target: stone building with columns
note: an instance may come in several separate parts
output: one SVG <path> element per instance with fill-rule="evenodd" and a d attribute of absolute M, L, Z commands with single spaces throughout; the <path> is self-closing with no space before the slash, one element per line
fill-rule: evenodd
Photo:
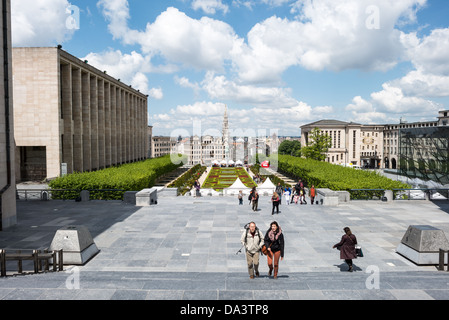
<path fill-rule="evenodd" d="M 68 173 L 92 171 L 112 166 L 147 159 L 149 150 L 147 96 L 120 81 L 108 75 L 106 71 L 101 71 L 61 49 L 61 47 L 46 47 L 44 48 L 13 48 L 13 63 L 14 93 L 17 97 L 14 104 L 14 130 L 16 145 L 16 181 L 22 181 L 50 179 Z"/>
<path fill-rule="evenodd" d="M 11 44 L 11 6 L 9 0 L 4 0 L 0 2 L 0 24 L 3 28 L 0 32 L 0 42 L 2 45 L 0 52 L 0 58 L 3 63 L 3 68 L 0 68 L 0 231 L 17 224 L 16 205 L 15 178 L 14 143 L 13 99 L 12 80 L 12 67 Z"/>

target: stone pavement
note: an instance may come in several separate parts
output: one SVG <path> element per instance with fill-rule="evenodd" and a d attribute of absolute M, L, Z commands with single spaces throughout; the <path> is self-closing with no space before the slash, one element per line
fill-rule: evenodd
<path fill-rule="evenodd" d="M 422 300 L 449 299 L 449 273 L 436 270 L 435 266 L 418 266 L 396 253 L 395 249 L 401 240 L 409 225 L 431 225 L 449 233 L 449 202 L 401 201 L 390 203 L 371 201 L 354 201 L 334 207 L 286 204 L 282 202 L 280 214 L 271 215 L 271 205 L 268 197 L 261 197 L 258 212 L 254 213 L 246 201 L 239 207 L 237 197 L 159 197 L 157 206 L 137 207 L 118 201 L 93 201 L 87 202 L 61 201 L 18 201 L 18 225 L 0 232 L 0 249 L 32 249 L 48 247 L 57 229 L 69 225 L 84 225 L 89 229 L 100 252 L 84 266 L 66 266 L 65 271 L 23 275 L 13 275 L 16 263 L 8 262 L 8 277 L 0 279 L 0 299 L 5 300 L 116 300 L 297 300 L 301 299 L 316 300 Z M 284 233 L 286 243 L 284 260 L 280 262 L 279 276 L 276 281 L 267 275 L 266 257 L 261 257 L 261 278 L 249 279 L 244 253 L 236 254 L 241 247 L 240 238 L 245 224 L 253 220 L 264 233 L 272 220 L 278 221 Z M 363 248 L 365 256 L 354 261 L 356 272 L 348 273 L 346 265 L 332 246 L 340 240 L 345 226 L 350 226 Z"/>

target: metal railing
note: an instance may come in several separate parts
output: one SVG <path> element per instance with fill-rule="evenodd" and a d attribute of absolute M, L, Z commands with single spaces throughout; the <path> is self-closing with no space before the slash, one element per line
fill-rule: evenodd
<path fill-rule="evenodd" d="M 393 189 L 394 200 L 430 200 L 434 201 L 439 200 L 449 200 L 449 189 L 429 188 L 418 188 L 416 189 Z"/>
<path fill-rule="evenodd" d="M 74 189 L 16 189 L 16 200 L 31 201 L 36 200 L 40 201 L 57 200 L 81 200 L 81 192 L 84 190 Z M 123 200 L 125 190 L 117 189 L 89 189 L 89 198 L 91 200 Z"/>
<path fill-rule="evenodd" d="M 404 200 L 430 200 L 434 201 L 441 200 L 449 200 L 449 189 L 441 188 L 418 188 L 414 189 L 392 189 L 393 195 L 393 200 L 397 201 Z M 351 189 L 349 191 L 351 195 L 351 200 L 386 200 L 385 193 L 386 189 Z"/>

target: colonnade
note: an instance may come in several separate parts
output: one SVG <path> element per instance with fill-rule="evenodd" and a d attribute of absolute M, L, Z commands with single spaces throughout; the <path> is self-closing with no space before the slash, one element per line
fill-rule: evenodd
<path fill-rule="evenodd" d="M 98 72 L 92 72 L 91 67 L 86 64 L 86 68 L 65 60 L 60 56 L 60 77 L 61 117 L 60 121 L 61 153 L 62 163 L 67 163 L 67 173 L 96 170 L 120 164 L 147 159 L 148 149 L 147 129 L 148 125 L 147 96 L 113 78 L 109 77 Z"/>

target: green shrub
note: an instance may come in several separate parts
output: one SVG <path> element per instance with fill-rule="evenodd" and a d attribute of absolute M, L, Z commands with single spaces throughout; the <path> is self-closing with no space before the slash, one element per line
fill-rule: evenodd
<path fill-rule="evenodd" d="M 158 158 L 149 159 L 142 161 L 104 169 L 92 172 L 75 173 L 58 178 L 50 182 L 49 187 L 53 189 L 88 190 L 121 190 L 120 192 L 100 191 L 92 192 L 90 199 L 122 199 L 123 195 L 125 191 L 137 191 L 154 186 L 156 179 L 161 176 L 174 170 L 182 165 L 182 161 L 180 164 L 173 164 L 169 155 Z M 52 193 L 53 199 L 68 199 L 67 192 L 58 191 Z"/>
<path fill-rule="evenodd" d="M 372 189 L 374 196 L 378 197 L 384 194 L 381 190 L 406 189 L 411 187 L 401 182 L 391 180 L 372 171 L 358 170 L 315 160 L 300 158 L 284 155 L 278 155 L 278 165 L 279 171 L 289 175 L 297 180 L 302 179 L 309 186 L 313 185 L 317 188 L 328 188 L 335 191 L 349 191 L 352 199 L 366 198 L 366 192 L 358 191 L 351 191 L 357 189 Z"/>

